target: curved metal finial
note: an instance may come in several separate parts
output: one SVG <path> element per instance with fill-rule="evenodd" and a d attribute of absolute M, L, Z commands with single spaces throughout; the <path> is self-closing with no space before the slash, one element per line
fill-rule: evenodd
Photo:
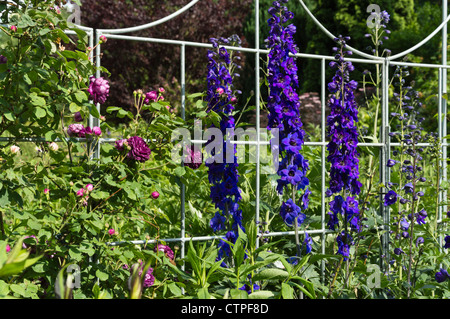
<path fill-rule="evenodd" d="M 392 56 L 387 59 L 391 60 L 394 60 L 407 54 L 417 49 L 427 42 L 443 28 L 450 20 L 450 15 L 448 16 L 447 16 L 446 20 L 443 21 L 440 26 L 435 29 L 432 33 L 420 42 L 414 46 L 402 52 Z"/>
<path fill-rule="evenodd" d="M 174 18 L 180 14 L 186 11 L 194 5 L 201 0 L 194 0 L 189 3 L 180 9 L 173 13 L 165 17 L 153 22 L 139 26 L 132 27 L 119 29 L 97 29 L 99 35 L 103 32 L 111 34 L 120 34 L 132 32 L 150 28 L 157 25 L 165 22 L 170 20 Z"/>
<path fill-rule="evenodd" d="M 336 39 L 336 36 L 334 35 L 323 26 L 310 11 L 302 0 L 298 0 L 310 17 L 322 31 L 332 39 Z M 360 51 L 346 44 L 346 48 L 359 55 L 363 57 L 375 60 L 384 60 L 384 58 L 368 54 Z"/>
<path fill-rule="evenodd" d="M 402 52 L 392 56 L 385 58 L 379 57 L 362 52 L 352 47 L 347 45 L 347 48 L 353 52 L 363 57 L 375 60 L 383 60 L 385 59 L 390 60 L 394 60 L 401 57 L 417 49 L 427 42 L 438 32 L 448 23 L 450 19 L 450 14 L 432 33 L 420 42 L 414 46 Z M 322 31 L 332 39 L 337 38 L 322 25 L 310 11 L 302 0 L 299 0 L 300 3 L 310 17 Z"/>

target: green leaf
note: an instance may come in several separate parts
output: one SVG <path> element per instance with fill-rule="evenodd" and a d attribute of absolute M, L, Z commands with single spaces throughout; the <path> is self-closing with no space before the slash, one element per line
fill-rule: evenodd
<path fill-rule="evenodd" d="M 150 104 L 153 109 L 156 110 L 161 110 L 162 106 L 160 103 L 154 102 Z"/>
<path fill-rule="evenodd" d="M 311 291 L 311 285 L 312 285 L 309 281 L 308 283 L 305 279 L 305 282 L 303 282 L 307 284 L 306 288 L 307 287 L 310 289 L 305 289 L 305 287 L 296 283 L 291 281 L 291 284 L 295 286 L 301 290 L 308 298 L 312 299 L 316 299 L 316 296 L 314 292 L 314 290 L 313 286 Z"/>
<path fill-rule="evenodd" d="M 205 94 L 203 93 L 194 93 L 187 96 L 188 99 L 192 99 L 203 96 Z"/>
<path fill-rule="evenodd" d="M 235 243 L 232 247 L 233 257 L 234 255 L 236 266 L 237 266 L 241 265 L 244 261 L 247 249 L 247 235 L 243 232 L 241 228 L 239 226 L 238 231 L 238 237 L 235 242 Z"/>
<path fill-rule="evenodd" d="M 93 192 L 89 195 L 93 198 L 96 199 L 105 199 L 109 197 L 110 195 L 109 193 L 104 191 L 99 191 L 97 190 Z"/>
<path fill-rule="evenodd" d="M 18 28 L 23 28 L 32 27 L 36 25 L 36 22 L 27 14 L 25 13 L 20 16 L 19 22 L 17 25 Z"/>
<path fill-rule="evenodd" d="M 11 291 L 20 295 L 21 296 L 25 296 L 26 292 L 24 287 L 20 285 L 16 284 L 11 284 L 9 288 L 10 288 Z"/>
<path fill-rule="evenodd" d="M 211 299 L 211 295 L 209 293 L 207 288 L 200 288 L 197 293 L 197 297 L 200 299 Z"/>
<path fill-rule="evenodd" d="M 196 115 L 196 117 L 201 119 L 206 117 L 207 115 L 208 117 L 208 113 L 205 111 L 200 111 L 202 112 L 198 112 Z"/>
<path fill-rule="evenodd" d="M 27 224 L 31 229 L 40 230 L 42 228 L 42 224 L 35 220 L 31 219 L 29 219 L 27 223 Z"/>
<path fill-rule="evenodd" d="M 284 300 L 285 299 L 293 299 L 294 297 L 294 291 L 292 287 L 288 284 L 283 282 L 282 285 L 281 290 L 281 294 Z"/>
<path fill-rule="evenodd" d="M 58 51 L 62 56 L 68 59 L 74 59 L 76 60 L 78 56 L 77 55 L 75 52 L 69 50 L 66 50 L 62 51 Z"/>
<path fill-rule="evenodd" d="M 48 28 L 44 28 L 40 30 L 39 33 L 40 36 L 43 36 L 50 32 L 50 29 Z"/>
<path fill-rule="evenodd" d="M 0 207 L 5 207 L 9 205 L 10 205 L 11 202 L 10 197 L 11 196 L 10 193 L 7 188 L 2 188 L 0 191 Z"/>
<path fill-rule="evenodd" d="M 3 297 L 8 295 L 9 291 L 10 291 L 9 286 L 5 281 L 1 280 L 0 281 L 0 298 L 4 298 Z"/>
<path fill-rule="evenodd" d="M 58 37 L 62 39 L 61 40 L 65 43 L 69 43 L 70 41 L 69 37 L 67 35 L 64 31 L 59 28 L 58 28 L 56 29 L 55 29 L 58 34 Z M 63 52 L 65 52 L 64 50 Z"/>
<path fill-rule="evenodd" d="M 69 253 L 70 257 L 77 261 L 79 261 L 83 258 L 82 257 L 81 253 L 78 248 L 74 247 L 70 247 L 69 249 Z"/>
<path fill-rule="evenodd" d="M 248 299 L 272 299 L 276 296 L 274 292 L 266 290 L 258 290 L 256 291 L 255 291 L 249 295 L 248 294 Z"/>
<path fill-rule="evenodd" d="M 287 271 L 280 269 L 275 268 L 271 268 L 269 269 L 265 269 L 255 275 L 254 275 L 253 279 L 254 281 L 265 280 L 284 280 L 289 277 L 289 273 Z"/>
<path fill-rule="evenodd" d="M 195 274 L 197 278 L 200 278 L 201 276 L 201 267 L 199 258 L 191 240 L 189 243 L 189 247 L 187 255 L 188 260 L 192 267 Z"/>
<path fill-rule="evenodd" d="M 100 114 L 96 106 L 92 104 L 89 104 L 91 105 L 87 108 L 89 108 L 89 112 L 92 116 L 96 118 L 100 118 Z"/>
<path fill-rule="evenodd" d="M 249 296 L 246 291 L 235 288 L 230 290 L 230 294 L 232 299 L 248 299 L 249 297 Z"/>
<path fill-rule="evenodd" d="M 78 91 L 74 93 L 75 97 L 78 102 L 82 103 L 88 100 L 88 98 L 85 92 L 82 91 Z"/>
<path fill-rule="evenodd" d="M 46 110 L 40 107 L 36 107 L 34 110 L 34 113 L 37 118 L 44 118 L 47 114 Z"/>
<path fill-rule="evenodd" d="M 280 255 L 276 254 L 270 254 L 270 255 L 264 258 L 263 260 L 255 262 L 255 264 L 251 265 L 247 265 L 244 267 L 243 268 L 241 272 L 241 276 L 245 276 L 249 274 L 253 271 L 261 268 L 265 266 L 274 262 L 280 258 Z M 260 256 L 257 258 L 261 258 Z"/>
<path fill-rule="evenodd" d="M 174 171 L 175 175 L 177 175 L 179 177 L 183 176 L 186 172 L 186 171 L 184 167 L 185 166 L 178 166 Z"/>
<path fill-rule="evenodd" d="M 318 261 L 322 259 L 326 259 L 339 260 L 342 258 L 342 255 L 334 254 L 317 254 L 310 256 L 309 260 L 311 264 L 316 263 L 314 262 Z"/>
<path fill-rule="evenodd" d="M 118 111 L 117 117 L 122 118 L 126 116 L 131 119 L 133 119 L 133 114 L 129 111 L 123 110 L 125 109 L 120 108 Z"/>
<path fill-rule="evenodd" d="M 105 281 L 109 279 L 109 274 L 105 273 L 98 269 L 96 272 L 96 274 L 97 278 L 101 281 Z"/>
<path fill-rule="evenodd" d="M 182 295 L 182 291 L 175 282 L 170 283 L 168 286 L 167 286 L 171 293 L 175 296 L 180 296 Z"/>
<path fill-rule="evenodd" d="M 15 115 L 11 112 L 6 112 L 3 114 L 6 119 L 12 122 L 15 121 Z"/>
<path fill-rule="evenodd" d="M 81 109 L 81 107 L 75 103 L 73 102 L 71 102 L 69 106 L 69 109 L 71 113 L 75 113 L 80 111 Z"/>
<path fill-rule="evenodd" d="M 31 93 L 30 95 L 31 103 L 32 104 L 35 106 L 39 106 L 41 107 L 46 105 L 46 103 L 45 99 L 39 96 L 35 93 Z"/>

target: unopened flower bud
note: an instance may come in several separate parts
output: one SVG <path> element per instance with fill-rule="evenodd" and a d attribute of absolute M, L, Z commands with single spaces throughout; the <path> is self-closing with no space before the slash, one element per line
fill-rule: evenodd
<path fill-rule="evenodd" d="M 100 136 L 102 133 L 101 128 L 96 126 L 93 128 L 93 133 L 98 136 Z"/>
<path fill-rule="evenodd" d="M 83 120 L 83 118 L 80 112 L 76 112 L 74 115 L 74 120 L 77 122 L 82 122 Z"/>

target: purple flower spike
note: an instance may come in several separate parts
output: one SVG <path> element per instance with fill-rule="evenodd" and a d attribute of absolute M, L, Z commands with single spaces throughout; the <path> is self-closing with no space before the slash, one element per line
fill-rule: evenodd
<path fill-rule="evenodd" d="M 208 178 L 210 185 L 210 197 L 217 210 L 214 216 L 210 221 L 210 226 L 214 232 L 228 229 L 225 239 L 233 243 L 239 235 L 239 229 L 245 232 L 242 222 L 242 210 L 238 207 L 241 199 L 240 190 L 238 186 L 238 166 L 236 154 L 236 146 L 229 144 L 228 139 L 223 139 L 223 146 L 227 153 L 231 150 L 231 154 L 226 154 L 222 161 L 214 160 L 224 154 L 216 154 L 214 150 L 206 156 L 212 156 L 205 161 L 205 165 L 208 169 Z M 207 87 L 205 99 L 207 103 L 206 112 L 215 111 L 220 117 L 220 122 L 213 126 L 220 130 L 224 136 L 228 136 L 229 129 L 234 130 L 235 124 L 233 113 L 237 100 L 235 95 L 240 93 L 233 87 L 233 80 L 238 74 L 229 71 L 235 67 L 241 67 L 232 61 L 238 61 L 223 45 L 240 46 L 241 40 L 236 34 L 228 38 L 210 38 L 214 49 L 207 52 L 208 63 L 207 68 Z M 184 160 L 184 164 L 194 169 L 198 168 L 202 161 L 202 152 L 192 147 L 188 147 L 185 151 L 188 161 Z M 218 245 L 218 259 L 229 256 L 231 252 L 229 244 L 221 240 Z M 227 266 L 224 261 L 221 266 Z M 213 141 L 208 140 L 207 145 Z"/>
<path fill-rule="evenodd" d="M 294 16 L 287 8 L 278 1 L 274 1 L 268 11 L 270 16 L 268 20 L 269 35 L 266 41 L 269 50 L 268 59 L 268 82 L 270 94 L 268 98 L 268 129 L 279 131 L 279 145 L 275 145 L 274 141 L 270 141 L 272 147 L 277 147 L 281 160 L 279 164 L 277 173 L 279 177 L 277 191 L 281 195 L 287 187 L 297 190 L 301 189 L 305 190 L 301 198 L 301 208 L 308 208 L 310 190 L 305 189 L 309 182 L 307 177 L 308 163 L 300 153 L 304 144 L 304 138 L 305 134 L 301 120 L 299 95 L 296 93 L 299 87 L 297 62 L 291 55 L 299 52 L 294 40 L 296 29 L 293 24 L 284 25 Z M 300 212 L 300 208 L 291 199 L 283 204 L 279 213 L 288 226 L 293 226 L 296 217 L 302 223 L 306 215 Z"/>
<path fill-rule="evenodd" d="M 287 201 L 283 203 L 280 210 L 280 214 L 286 224 L 286 225 L 291 226 L 295 223 L 295 219 L 297 219 L 298 223 L 298 225 L 301 225 L 304 221 L 306 217 L 306 215 L 302 213 L 301 212 L 301 208 L 294 203 L 292 199 L 288 199 Z"/>

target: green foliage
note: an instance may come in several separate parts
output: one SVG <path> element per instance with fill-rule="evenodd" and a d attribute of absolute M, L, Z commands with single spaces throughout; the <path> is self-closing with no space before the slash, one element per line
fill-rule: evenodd
<path fill-rule="evenodd" d="M 7 283 L 13 278 L 19 275 L 27 268 L 35 264 L 42 256 L 42 255 L 30 257 L 30 251 L 22 248 L 24 239 L 22 236 L 16 243 L 12 249 L 9 246 L 6 241 L 0 241 L 0 298 L 12 298 L 16 297 L 23 298 L 36 298 L 37 296 L 38 286 L 26 279 L 23 283 Z"/>

